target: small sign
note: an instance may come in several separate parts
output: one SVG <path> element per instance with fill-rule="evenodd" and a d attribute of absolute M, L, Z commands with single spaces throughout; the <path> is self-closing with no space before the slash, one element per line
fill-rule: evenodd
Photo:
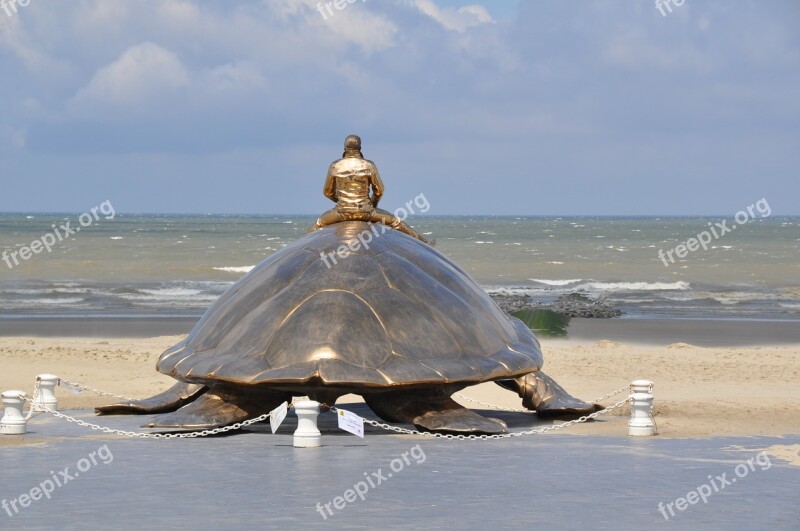
<path fill-rule="evenodd" d="M 338 427 L 343 430 L 353 434 L 361 438 L 364 438 L 364 419 L 354 413 L 344 410 L 338 409 Z"/>
<path fill-rule="evenodd" d="M 287 402 L 283 402 L 280 406 L 271 411 L 269 419 L 271 428 L 273 434 L 277 431 L 279 427 L 286 417 L 288 412 L 288 406 Z"/>

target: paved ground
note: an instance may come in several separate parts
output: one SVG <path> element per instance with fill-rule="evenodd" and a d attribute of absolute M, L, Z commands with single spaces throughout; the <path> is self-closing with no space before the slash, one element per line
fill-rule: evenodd
<path fill-rule="evenodd" d="M 760 449 L 771 445 L 798 445 L 800 437 L 766 438 L 661 439 L 556 434 L 497 441 L 459 442 L 387 434 L 370 430 L 363 440 L 333 428 L 333 414 L 324 415 L 324 448 L 295 450 L 291 445 L 294 420 L 292 413 L 276 436 L 265 425 L 234 435 L 184 440 L 136 440 L 106 436 L 46 415 L 35 418 L 26 436 L 4 436 L 0 450 L 0 496 L 10 505 L 0 513 L 0 529 L 127 529 L 370 528 L 416 528 L 471 529 L 524 526 L 536 529 L 799 529 L 800 518 L 797 496 L 800 491 L 800 468 L 774 458 L 757 458 Z M 142 422 L 142 417 L 93 417 L 89 411 L 71 413 L 107 426 L 132 430 Z M 51 499 L 19 500 L 40 484 L 49 489 L 54 474 L 63 485 L 52 488 Z M 706 496 L 706 503 L 697 497 L 680 512 L 674 501 L 698 489 Z M 668 521 L 658 509 L 662 502 Z"/>

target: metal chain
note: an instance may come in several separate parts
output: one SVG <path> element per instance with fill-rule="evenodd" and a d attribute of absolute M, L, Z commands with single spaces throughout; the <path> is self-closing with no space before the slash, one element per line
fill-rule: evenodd
<path fill-rule="evenodd" d="M 58 386 L 64 386 L 73 390 L 82 391 L 88 391 L 98 395 L 112 397 L 128 401 L 134 401 L 138 399 L 103 391 L 85 385 L 79 384 L 63 378 L 58 378 Z"/>
<path fill-rule="evenodd" d="M 468 397 L 460 393 L 457 393 L 452 396 L 481 406 L 487 408 L 495 410 L 503 411 L 516 412 L 530 414 L 535 414 L 537 411 L 532 410 L 517 408 L 508 408 L 500 406 L 487 403 L 474 399 Z"/>
<path fill-rule="evenodd" d="M 264 421 L 270 418 L 271 412 L 262 415 L 258 417 L 223 427 L 200 431 L 179 433 L 151 433 L 128 431 L 110 428 L 87 422 L 51 409 L 45 406 L 39 406 L 38 411 L 50 413 L 57 417 L 72 423 L 95 430 L 101 431 L 105 433 L 120 435 L 132 438 L 165 439 L 186 438 L 193 438 L 202 437 L 219 434 L 249 426 L 256 423 Z M 32 399 L 28 398 L 24 393 L 19 397 L 26 402 L 32 403 Z M 289 404 L 290 409 L 294 404 Z"/>
<path fill-rule="evenodd" d="M 402 428 L 368 419 L 363 419 L 364 423 L 374 427 L 403 434 L 454 440 L 492 440 L 542 434 L 547 432 L 561 430 L 576 424 L 585 422 L 611 412 L 621 407 L 632 399 L 630 395 L 607 408 L 567 422 L 530 430 L 492 435 L 459 435 L 424 432 L 410 429 Z M 329 409 L 335 413 L 340 409 L 331 406 Z"/>
<path fill-rule="evenodd" d="M 87 386 L 75 383 L 59 377 L 59 385 L 63 384 L 68 387 L 74 388 L 78 390 L 86 390 L 102 396 L 106 396 L 113 397 L 128 401 L 134 401 L 138 399 L 103 391 Z M 480 405 L 487 408 L 496 410 L 532 414 L 536 414 L 535 410 L 531 410 L 519 408 L 508 408 L 483 402 L 466 396 L 460 393 L 452 395 L 466 401 Z M 617 395 L 630 388 L 630 383 L 614 391 L 589 401 L 591 403 L 596 403 Z M 37 391 L 38 389 L 38 378 L 37 380 Z"/>
<path fill-rule="evenodd" d="M 39 404 L 38 406 L 35 401 L 39 398 L 40 390 L 40 383 L 41 381 L 39 377 L 37 377 L 35 383 L 33 397 L 31 400 L 28 412 L 24 419 L 26 422 L 31 420 L 35 413 L 42 411 Z"/>
<path fill-rule="evenodd" d="M 34 404 L 40 390 L 40 381 L 37 377 L 33 398 L 29 398 L 24 392 L 19 397 L 30 405 L 25 421 L 30 420 L 35 412 L 46 412 L 69 422 L 98 431 L 134 438 L 165 439 L 203 437 L 240 429 L 269 419 L 272 411 L 255 418 L 214 429 L 180 433 L 150 433 L 121 430 L 93 424 L 49 408 L 41 404 Z M 492 440 L 540 434 L 564 429 L 573 425 L 586 422 L 616 410 L 631 400 L 632 394 L 611 406 L 567 422 L 530 430 L 492 435 L 459 435 L 424 432 L 399 427 L 364 418 L 364 424 L 402 434 L 454 440 Z M 59 385 L 63 383 L 68 386 L 106 396 L 110 396 L 126 400 L 136 400 L 125 396 L 105 392 L 64 379 L 59 378 Z M 453 396 L 493 409 L 531 414 L 536 412 L 525 409 L 507 409 L 457 394 Z M 595 403 L 619 394 L 631 386 L 627 385 L 617 390 L 591 401 Z M 338 412 L 339 408 L 321 405 L 333 412 Z M 292 408 L 293 402 L 287 407 Z"/>
<path fill-rule="evenodd" d="M 483 402 L 466 396 L 460 393 L 458 393 L 453 395 L 453 397 L 462 399 L 469 402 L 474 403 L 487 408 L 495 410 L 504 411 L 532 414 L 536 414 L 535 410 L 522 409 L 518 408 L 508 408 Z M 616 390 L 595 399 L 588 401 L 591 403 L 597 403 L 617 395 L 629 389 L 630 389 L 630 383 Z"/>
<path fill-rule="evenodd" d="M 76 383 L 63 378 L 59 378 L 58 383 L 60 387 L 63 383 L 66 387 L 75 389 L 79 391 L 88 391 L 98 395 L 112 397 L 128 401 L 134 401 L 138 399 L 99 390 L 92 387 Z M 489 409 L 529 414 L 535 414 L 537 411 L 521 408 L 509 408 L 488 403 L 468 397 L 460 393 L 453 394 L 453 396 Z M 588 402 L 593 403 L 597 403 L 617 395 L 630 388 L 630 383 L 618 389 Z M 37 392 L 38 390 L 38 378 L 37 380 Z"/>
<path fill-rule="evenodd" d="M 597 403 L 617 395 L 631 388 L 631 384 L 627 384 L 617 390 L 592 400 L 589 402 Z"/>

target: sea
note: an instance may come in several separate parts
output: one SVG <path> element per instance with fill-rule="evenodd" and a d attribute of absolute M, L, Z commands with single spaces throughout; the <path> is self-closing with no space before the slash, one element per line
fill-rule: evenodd
<path fill-rule="evenodd" d="M 565 294 L 579 292 L 605 301 L 624 311 L 623 319 L 719 319 L 800 321 L 800 217 L 756 217 L 715 238 L 705 246 L 677 255 L 673 249 L 725 219 L 721 217 L 546 217 L 413 216 L 408 223 L 437 242 L 437 249 L 458 263 L 487 291 L 527 295 L 544 305 Z M 225 290 L 262 260 L 300 237 L 314 221 L 313 216 L 231 215 L 153 215 L 117 214 L 110 220 L 102 216 L 82 227 L 78 214 L 60 213 L 0 214 L 0 319 L 52 317 L 199 317 Z M 49 233 L 56 242 L 23 260 L 18 252 Z M 82 229 L 66 237 L 57 227 L 67 222 Z"/>

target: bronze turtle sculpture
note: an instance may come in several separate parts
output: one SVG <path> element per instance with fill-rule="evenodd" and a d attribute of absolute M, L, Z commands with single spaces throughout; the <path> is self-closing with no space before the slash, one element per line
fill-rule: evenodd
<path fill-rule="evenodd" d="M 500 420 L 484 417 L 456 403 L 450 395 L 469 386 L 490 380 L 519 393 L 525 406 L 543 416 L 572 416 L 594 412 L 602 407 L 575 399 L 541 371 L 543 360 L 538 340 L 523 322 L 504 313 L 488 295 L 455 263 L 429 245 L 386 226 L 350 220 L 314 231 L 271 255 L 222 295 L 201 318 L 187 338 L 162 353 L 156 369 L 180 381 L 173 388 L 152 398 L 96 408 L 99 413 L 158 413 L 146 427 L 196 429 L 227 425 L 261 415 L 299 395 L 330 405 L 347 393 L 359 394 L 376 414 L 386 421 L 412 424 L 425 430 L 454 433 L 504 433 L 508 427 Z"/>

